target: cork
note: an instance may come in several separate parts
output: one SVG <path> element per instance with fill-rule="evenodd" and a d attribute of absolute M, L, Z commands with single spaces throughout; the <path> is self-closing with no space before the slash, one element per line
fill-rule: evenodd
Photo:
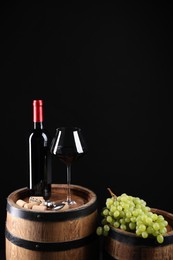
<path fill-rule="evenodd" d="M 36 202 L 32 202 L 24 204 L 24 208 L 28 209 L 32 209 L 34 205 L 40 205 Z"/>
<path fill-rule="evenodd" d="M 40 211 L 44 211 L 47 210 L 47 207 L 43 205 L 33 205 L 32 210 Z"/>
<path fill-rule="evenodd" d="M 41 196 L 32 196 L 29 198 L 29 202 L 34 202 L 43 203 L 45 201 L 43 197 Z"/>
<path fill-rule="evenodd" d="M 16 204 L 21 207 L 25 207 L 23 206 L 27 203 L 23 200 L 20 199 L 16 201 Z"/>

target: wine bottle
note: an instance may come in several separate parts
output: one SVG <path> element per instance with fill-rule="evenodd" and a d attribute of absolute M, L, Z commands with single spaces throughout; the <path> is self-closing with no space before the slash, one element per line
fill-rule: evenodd
<path fill-rule="evenodd" d="M 43 100 L 33 100 L 33 129 L 29 137 L 29 183 L 30 195 L 35 196 L 43 196 L 46 200 L 47 198 L 48 200 L 51 195 L 51 181 L 52 176 L 51 165 L 51 156 L 49 148 L 50 142 L 50 137 L 48 131 L 44 128 L 43 111 Z"/>

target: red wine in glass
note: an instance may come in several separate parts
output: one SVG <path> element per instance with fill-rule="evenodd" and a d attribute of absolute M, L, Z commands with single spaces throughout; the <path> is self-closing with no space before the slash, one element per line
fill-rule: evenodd
<path fill-rule="evenodd" d="M 73 205 L 76 204 L 76 201 L 72 200 L 71 195 L 70 185 L 71 183 L 71 166 L 73 162 L 77 160 L 84 155 L 87 151 L 86 142 L 85 142 L 80 128 L 78 127 L 60 127 L 56 129 L 56 132 L 54 137 L 52 141 L 50 150 L 52 154 L 57 156 L 57 158 L 65 164 L 67 168 L 67 196 L 66 201 L 69 205 Z"/>

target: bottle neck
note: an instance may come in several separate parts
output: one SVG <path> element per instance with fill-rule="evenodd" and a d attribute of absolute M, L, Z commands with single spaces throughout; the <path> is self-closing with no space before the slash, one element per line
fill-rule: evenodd
<path fill-rule="evenodd" d="M 43 122 L 33 122 L 34 126 L 33 124 L 34 128 L 35 129 L 43 129 Z"/>

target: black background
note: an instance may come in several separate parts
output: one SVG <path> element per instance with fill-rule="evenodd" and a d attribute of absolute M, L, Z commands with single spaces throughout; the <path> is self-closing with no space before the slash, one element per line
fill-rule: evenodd
<path fill-rule="evenodd" d="M 28 137 L 32 128 L 32 99 L 44 99 L 45 126 L 53 137 L 56 127 L 68 124 L 76 125 L 81 127 L 89 148 L 88 154 L 72 165 L 72 183 L 87 187 L 94 191 L 98 195 L 99 209 L 104 206 L 105 200 L 109 195 L 106 187 L 110 187 L 117 196 L 124 192 L 134 196 L 138 196 L 146 200 L 149 206 L 173 212 L 172 198 L 173 194 L 171 181 L 172 167 L 169 150 L 170 146 L 170 86 L 172 86 L 172 61 L 171 57 L 172 45 L 171 37 L 172 31 L 171 22 L 172 18 L 171 7 L 166 1 L 155 4 L 150 1 L 143 3 L 124 1 L 113 4 L 90 4 L 86 5 L 60 4 L 56 6 L 50 6 L 45 2 L 27 5 L 25 1 L 11 4 L 7 2 L 0 8 L 1 26 L 1 133 L 1 163 L 0 186 L 0 206 L 1 210 L 0 219 L 1 248 L 4 247 L 4 232 L 6 213 L 6 198 L 11 192 L 27 185 L 28 173 Z M 64 183 L 66 179 L 65 166 L 53 157 L 53 183 Z"/>

